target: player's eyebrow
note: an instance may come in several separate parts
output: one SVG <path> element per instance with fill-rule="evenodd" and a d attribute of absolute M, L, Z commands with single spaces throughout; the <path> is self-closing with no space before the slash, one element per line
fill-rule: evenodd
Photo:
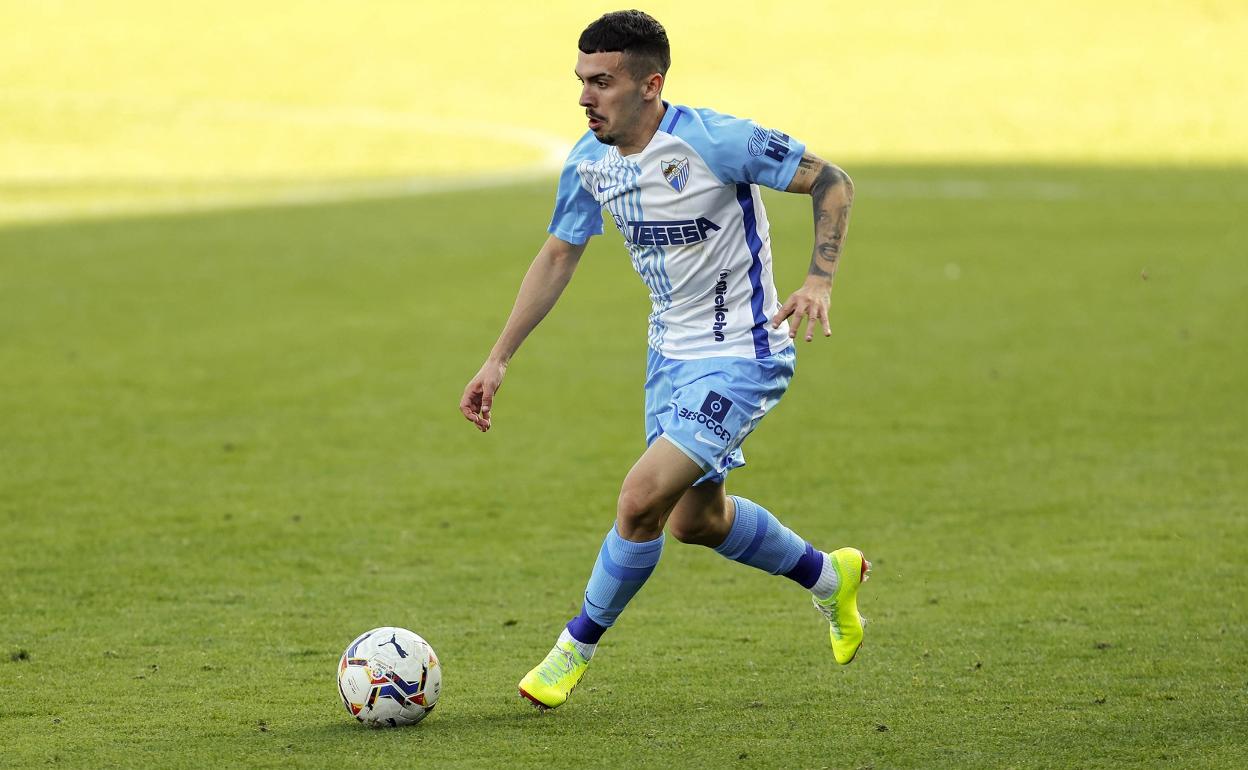
<path fill-rule="evenodd" d="M 574 70 L 574 73 L 579 80 L 588 81 L 597 79 L 608 80 L 613 76 L 608 72 L 605 71 L 586 76 L 581 75 Z"/>

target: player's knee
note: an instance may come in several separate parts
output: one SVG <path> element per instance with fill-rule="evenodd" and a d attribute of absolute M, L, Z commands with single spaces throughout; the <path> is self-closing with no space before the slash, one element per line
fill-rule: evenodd
<path fill-rule="evenodd" d="M 658 495 L 642 486 L 626 484 L 621 490 L 617 505 L 617 520 L 622 527 L 631 530 L 660 530 L 664 513 Z"/>

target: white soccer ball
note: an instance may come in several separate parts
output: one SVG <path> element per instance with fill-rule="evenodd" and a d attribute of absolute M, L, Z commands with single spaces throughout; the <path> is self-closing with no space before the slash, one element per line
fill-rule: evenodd
<path fill-rule="evenodd" d="M 338 689 L 345 707 L 358 721 L 377 727 L 394 727 L 418 723 L 435 707 L 441 688 L 441 667 L 432 647 L 421 637 L 410 630 L 394 627 L 382 627 L 367 632 L 358 637 L 345 651 L 338 666 Z"/>

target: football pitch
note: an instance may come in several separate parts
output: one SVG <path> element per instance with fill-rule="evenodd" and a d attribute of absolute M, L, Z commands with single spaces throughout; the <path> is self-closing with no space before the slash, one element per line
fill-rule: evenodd
<path fill-rule="evenodd" d="M 548 216 L 553 184 L 328 205 L 6 226 L 0 242 L 0 765 L 99 767 L 587 766 L 958 767 L 1242 766 L 1248 758 L 1248 474 L 1248 269 L 1248 173 L 1241 169 L 850 165 L 858 190 L 847 256 L 833 293 L 832 338 L 801 346 L 794 388 L 745 446 L 749 465 L 731 475 L 729 488 L 758 500 L 818 546 L 859 545 L 876 564 L 862 597 L 868 640 L 851 667 L 833 665 L 823 622 L 796 586 L 671 540 L 655 575 L 610 633 L 568 706 L 543 716 L 518 699 L 514 686 L 576 609 L 624 472 L 642 448 L 641 396 L 647 299 L 612 229 L 592 244 L 565 298 L 516 358 L 496 404 L 494 431 L 481 436 L 456 412 L 457 397 L 497 334 Z M 360 631 L 387 623 L 410 627 L 430 640 L 444 663 L 443 700 L 418 728 L 368 731 L 345 714 L 333 683 L 338 654 Z M 780 292 L 798 284 L 808 262 L 810 216 L 805 199 L 768 192 Z"/>

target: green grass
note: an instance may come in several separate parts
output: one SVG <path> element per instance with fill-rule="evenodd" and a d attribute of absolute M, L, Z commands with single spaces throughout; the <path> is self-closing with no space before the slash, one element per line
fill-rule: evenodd
<path fill-rule="evenodd" d="M 1248 474 L 1248 267 L 1248 171 L 861 167 L 850 249 L 833 295 L 833 339 L 802 347 L 795 387 L 746 445 L 750 466 L 733 474 L 731 488 L 758 500 L 819 546 L 860 545 L 877 564 L 862 605 L 873 621 L 860 659 L 844 670 L 832 665 L 820 620 L 795 586 L 673 541 L 647 587 L 607 637 L 585 682 L 565 708 L 542 717 L 517 699 L 513 686 L 575 609 L 624 472 L 640 450 L 645 298 L 613 231 L 592 245 L 565 299 L 516 358 L 485 437 L 457 415 L 456 399 L 500 328 L 549 213 L 550 186 L 352 204 L 0 229 L 0 763 L 7 767 L 356 767 L 454 764 L 841 767 L 1243 766 L 1248 760 Z M 427 722 L 410 730 L 368 731 L 347 718 L 332 684 L 337 655 L 358 632 L 383 623 L 410 626 L 432 642 L 446 666 L 443 701 Z M 769 196 L 781 291 L 794 287 L 807 263 L 809 212 L 801 198 Z"/>

